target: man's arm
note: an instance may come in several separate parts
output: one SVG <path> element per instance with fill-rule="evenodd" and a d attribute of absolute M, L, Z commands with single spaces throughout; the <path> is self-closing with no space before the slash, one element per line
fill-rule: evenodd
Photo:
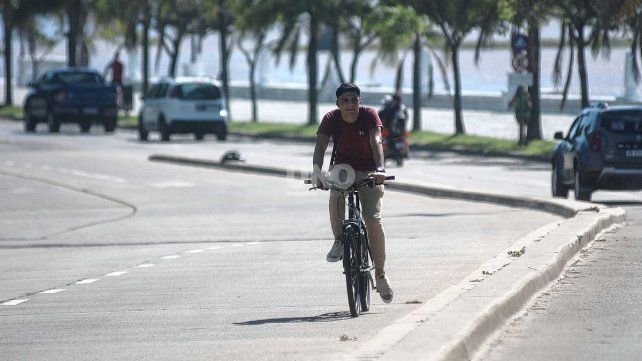
<path fill-rule="evenodd" d="M 380 171 L 384 169 L 384 159 L 382 142 L 381 129 L 380 127 L 376 127 L 369 130 L 369 139 L 377 171 L 373 175 L 376 184 L 380 184 L 384 182 L 385 178 L 385 173 Z"/>
<path fill-rule="evenodd" d="M 314 153 L 313 156 L 313 165 L 312 182 L 314 186 L 321 187 L 321 175 L 324 159 L 325 154 L 329 141 L 329 136 L 325 134 L 319 133 L 317 135 Z"/>

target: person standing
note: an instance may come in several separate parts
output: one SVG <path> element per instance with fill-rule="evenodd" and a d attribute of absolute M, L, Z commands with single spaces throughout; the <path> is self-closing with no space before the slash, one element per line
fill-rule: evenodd
<path fill-rule="evenodd" d="M 523 146 L 527 144 L 526 134 L 527 126 L 531 117 L 532 101 L 529 92 L 525 86 L 519 86 L 516 91 L 513 97 L 508 104 L 509 109 L 514 107 L 514 111 L 519 129 L 519 144 Z"/>
<path fill-rule="evenodd" d="M 110 71 L 111 75 L 111 80 L 112 84 L 121 86 L 123 83 L 123 78 L 124 66 L 119 57 L 119 51 L 117 51 L 114 56 L 114 58 L 107 66 Z"/>
<path fill-rule="evenodd" d="M 381 208 L 384 191 L 385 170 L 381 134 L 382 123 L 375 108 L 361 106 L 360 88 L 351 83 L 342 83 L 336 91 L 336 104 L 338 108 L 326 113 L 318 129 L 313 158 L 312 184 L 317 187 L 323 187 L 325 180 L 321 172 L 329 138 L 333 138 L 335 148 L 331 162 L 331 168 L 339 167 L 349 173 L 349 178 L 357 182 L 371 176 L 374 180 L 375 186 L 371 188 L 367 186 L 359 187 L 359 193 L 363 216 L 370 241 L 375 272 L 375 278 L 377 291 L 385 303 L 392 302 L 393 292 L 384 270 L 385 260 L 385 236 L 381 218 Z M 331 188 L 329 205 L 331 229 L 334 236 L 334 242 L 326 258 L 327 262 L 337 262 L 343 257 L 342 232 L 342 221 L 345 216 L 345 203 L 346 193 Z"/>

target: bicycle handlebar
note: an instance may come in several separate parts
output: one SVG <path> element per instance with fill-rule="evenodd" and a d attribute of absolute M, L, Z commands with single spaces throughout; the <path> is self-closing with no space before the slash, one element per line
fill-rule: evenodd
<path fill-rule="evenodd" d="M 369 187 L 373 187 L 375 185 L 372 183 L 373 179 L 370 175 L 358 183 L 356 182 L 351 186 L 347 188 L 356 188 L 360 186 L 368 184 Z M 395 180 L 395 176 L 387 176 L 386 175 L 385 180 Z M 305 179 L 303 184 L 312 184 L 312 180 L 310 179 Z M 314 189 L 322 189 L 326 190 L 329 188 L 324 188 L 312 187 L 311 190 Z"/>

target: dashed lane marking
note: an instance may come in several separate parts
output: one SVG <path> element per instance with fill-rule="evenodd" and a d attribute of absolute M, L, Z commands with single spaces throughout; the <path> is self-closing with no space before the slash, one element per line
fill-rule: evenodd
<path fill-rule="evenodd" d="M 145 263 L 143 264 L 138 265 L 135 267 L 142 268 L 153 267 L 154 265 L 155 264 Z"/>
<path fill-rule="evenodd" d="M 170 255 L 162 257 L 162 259 L 175 259 L 180 257 L 180 255 Z"/>
<path fill-rule="evenodd" d="M 54 294 L 65 291 L 67 289 L 52 289 L 48 290 L 45 291 L 39 293 L 41 294 Z"/>
<path fill-rule="evenodd" d="M 128 271 L 116 271 L 106 274 L 105 276 L 109 277 L 113 277 L 122 275 L 128 273 Z"/>
<path fill-rule="evenodd" d="M 212 247 L 206 248 L 210 250 L 216 250 L 224 248 L 220 246 L 214 246 Z"/>
<path fill-rule="evenodd" d="M 189 254 L 203 253 L 205 251 L 201 249 L 195 249 L 193 250 L 187 251 L 184 253 Z"/>
<path fill-rule="evenodd" d="M 8 301 L 1 304 L 1 305 L 6 306 L 14 306 L 20 304 L 29 300 L 30 299 L 16 299 L 14 300 Z"/>
<path fill-rule="evenodd" d="M 151 184 L 152 187 L 161 189 L 170 188 L 186 188 L 195 187 L 195 184 L 189 182 L 175 181 L 165 181 L 167 182 L 163 182 L 155 183 Z"/>
<path fill-rule="evenodd" d="M 100 279 L 86 279 L 79 281 L 74 284 L 88 284 L 93 283 L 99 280 Z"/>

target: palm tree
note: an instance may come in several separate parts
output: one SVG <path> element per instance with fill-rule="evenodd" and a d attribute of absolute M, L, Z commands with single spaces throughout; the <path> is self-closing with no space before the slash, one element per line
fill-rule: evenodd
<path fill-rule="evenodd" d="M 341 4 L 339 0 L 314 1 L 284 0 L 274 0 L 274 8 L 283 24 L 280 38 L 274 50 L 278 62 L 281 54 L 287 48 L 290 53 L 290 65 L 293 66 L 298 49 L 300 37 L 303 32 L 307 32 L 308 40 L 306 51 L 307 55 L 306 59 L 308 76 L 308 124 L 316 124 L 318 120 L 318 75 L 318 61 L 317 57 L 318 47 L 318 41 L 322 24 L 332 24 L 334 20 L 332 20 L 339 11 Z"/>
<path fill-rule="evenodd" d="M 451 56 L 455 89 L 454 104 L 456 133 L 461 134 L 465 133 L 462 111 L 461 80 L 459 61 L 459 51 L 465 37 L 475 29 L 479 30 L 479 38 L 475 57 L 478 62 L 480 47 L 489 41 L 491 35 L 502 28 L 504 19 L 507 15 L 507 3 L 495 0 L 480 0 L 476 1 L 460 0 L 434 0 L 430 1 L 416 0 L 409 1 L 413 5 L 418 13 L 426 15 L 436 26 L 440 28 Z"/>
<path fill-rule="evenodd" d="M 582 107 L 587 107 L 589 103 L 589 92 L 585 49 L 590 45 L 594 58 L 601 53 L 608 58 L 610 54 L 610 33 L 619 29 L 621 24 L 627 19 L 633 17 L 636 9 L 640 4 L 640 0 L 600 1 L 568 0 L 560 0 L 555 3 L 562 21 L 562 30 L 554 70 L 554 79 L 557 84 L 561 78 L 561 71 L 562 53 L 568 35 L 570 58 L 569 65 L 561 105 L 562 109 L 565 103 L 571 78 L 574 54 L 577 54 L 578 71 L 580 79 L 581 103 Z"/>
<path fill-rule="evenodd" d="M 5 106 L 9 106 L 13 105 L 12 90 L 13 86 L 12 81 L 13 74 L 12 69 L 13 53 L 12 42 L 12 38 L 14 27 L 22 27 L 24 30 L 30 23 L 35 26 L 34 18 L 38 14 L 45 14 L 53 11 L 61 7 L 66 0 L 52 0 L 48 1 L 34 0 L 23 0 L 19 1 L 3 0 L 2 14 L 4 26 L 4 47 L 5 79 Z"/>
<path fill-rule="evenodd" d="M 528 72 L 532 74 L 533 82 L 529 88 L 529 92 L 533 101 L 533 105 L 531 113 L 531 118 L 527 128 L 527 140 L 542 139 L 541 124 L 541 98 L 540 94 L 541 82 L 541 69 L 540 28 L 553 14 L 555 0 L 510 0 L 513 12 L 511 22 L 517 27 L 526 26 L 528 33 L 528 46 L 527 50 L 528 58 Z"/>
<path fill-rule="evenodd" d="M 250 68 L 249 77 L 251 104 L 252 102 L 252 122 L 258 122 L 257 96 L 255 77 L 257 62 L 264 46 L 267 34 L 274 24 L 276 19 L 272 4 L 267 1 L 244 0 L 237 3 L 238 8 L 231 9 L 236 13 L 235 24 L 241 32 L 237 41 L 237 45 L 244 56 Z M 243 40 L 249 35 L 254 45 L 252 50 L 247 49 Z"/>

